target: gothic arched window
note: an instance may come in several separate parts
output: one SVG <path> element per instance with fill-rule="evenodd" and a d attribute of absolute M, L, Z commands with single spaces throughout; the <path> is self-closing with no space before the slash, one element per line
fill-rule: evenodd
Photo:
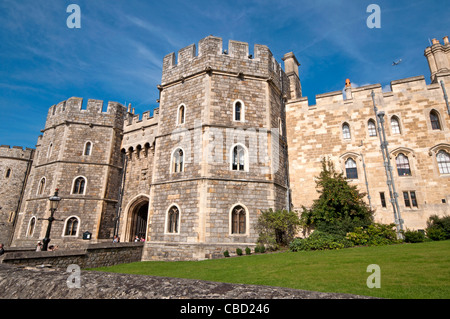
<path fill-rule="evenodd" d="M 401 176 L 409 176 L 411 175 L 411 171 L 409 161 L 407 156 L 406 156 L 402 153 L 401 153 L 397 156 L 396 160 L 398 175 Z"/>
<path fill-rule="evenodd" d="M 242 171 L 246 170 L 246 149 L 241 145 L 237 145 L 233 147 L 232 156 L 232 170 L 237 171 Z"/>
<path fill-rule="evenodd" d="M 92 144 L 89 140 L 85 145 L 84 152 L 83 154 L 87 156 L 91 155 L 92 145 Z"/>
<path fill-rule="evenodd" d="M 377 134 L 376 125 L 374 120 L 370 119 L 368 122 L 368 132 L 370 137 L 377 136 Z"/>
<path fill-rule="evenodd" d="M 79 221 L 77 217 L 69 217 L 71 218 L 67 219 L 65 227 L 64 236 L 76 236 L 77 234 L 78 229 Z"/>
<path fill-rule="evenodd" d="M 358 175 L 356 162 L 351 158 L 348 158 L 345 163 L 345 166 L 347 179 L 358 179 Z"/>
<path fill-rule="evenodd" d="M 433 109 L 430 113 L 430 119 L 431 125 L 433 130 L 441 130 L 441 126 L 438 112 L 437 112 L 434 110 Z"/>
<path fill-rule="evenodd" d="M 436 157 L 438 165 L 439 171 L 442 174 L 450 174 L 450 155 L 446 151 L 442 150 L 437 153 Z"/>
<path fill-rule="evenodd" d="M 46 181 L 45 177 L 42 177 L 40 181 L 38 187 L 37 195 L 41 195 L 43 194 L 45 189 Z"/>
<path fill-rule="evenodd" d="M 239 205 L 238 205 L 233 208 L 233 209 L 231 213 L 231 233 L 234 234 L 245 234 L 246 232 L 246 212 L 245 208 Z"/>
<path fill-rule="evenodd" d="M 342 126 L 342 131 L 344 140 L 345 139 L 351 139 L 350 126 L 346 123 L 345 122 Z"/>
<path fill-rule="evenodd" d="M 36 218 L 34 217 L 32 217 L 29 222 L 27 233 L 27 237 L 32 237 L 34 233 L 36 222 Z"/>
<path fill-rule="evenodd" d="M 83 177 L 77 177 L 74 181 L 73 185 L 72 194 L 83 194 L 85 193 L 86 179 Z"/>
<path fill-rule="evenodd" d="M 185 105 L 182 104 L 178 107 L 177 122 L 178 125 L 186 123 L 185 122 Z"/>
<path fill-rule="evenodd" d="M 180 213 L 178 207 L 174 205 L 169 210 L 167 214 L 167 233 L 178 233 L 179 231 L 179 221 Z"/>
<path fill-rule="evenodd" d="M 184 153 L 182 149 L 181 148 L 177 148 L 173 153 L 172 158 L 172 173 L 184 172 Z"/>

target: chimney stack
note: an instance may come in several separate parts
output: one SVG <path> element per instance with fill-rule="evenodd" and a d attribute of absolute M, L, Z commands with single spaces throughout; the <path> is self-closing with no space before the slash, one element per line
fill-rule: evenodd
<path fill-rule="evenodd" d="M 346 79 L 345 86 L 345 88 L 346 100 L 352 99 L 352 89 L 350 79 Z"/>

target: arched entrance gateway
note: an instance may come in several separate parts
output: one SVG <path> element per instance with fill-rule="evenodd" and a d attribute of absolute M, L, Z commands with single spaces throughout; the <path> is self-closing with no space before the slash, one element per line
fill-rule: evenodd
<path fill-rule="evenodd" d="M 135 237 L 147 239 L 146 238 L 147 223 L 148 217 L 149 201 L 148 197 L 141 196 L 133 201 L 133 203 L 129 206 L 128 213 L 126 231 L 124 241 L 134 241 Z"/>

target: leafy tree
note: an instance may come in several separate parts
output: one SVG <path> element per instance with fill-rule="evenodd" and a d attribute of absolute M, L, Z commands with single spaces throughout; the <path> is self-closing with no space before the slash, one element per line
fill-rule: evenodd
<path fill-rule="evenodd" d="M 272 208 L 266 211 L 263 211 L 259 217 L 257 227 L 259 231 L 259 236 L 258 243 L 264 244 L 272 249 L 277 249 L 279 245 L 286 246 L 292 241 L 296 234 L 300 225 L 300 219 L 297 213 L 292 211 L 282 210 L 273 211 Z"/>
<path fill-rule="evenodd" d="M 322 170 L 316 181 L 316 187 L 320 197 L 314 201 L 310 209 L 303 207 L 303 211 L 301 215 L 302 225 L 307 227 L 311 227 L 318 230 L 343 236 L 348 232 L 352 232 L 355 227 L 365 227 L 369 225 L 373 222 L 373 212 L 363 199 L 366 194 L 360 192 L 355 185 L 350 185 L 342 173 L 338 173 L 335 169 L 333 162 L 329 159 L 322 159 Z"/>

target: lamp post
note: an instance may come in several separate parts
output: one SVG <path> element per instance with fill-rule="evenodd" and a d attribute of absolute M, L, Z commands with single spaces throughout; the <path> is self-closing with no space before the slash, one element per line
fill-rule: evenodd
<path fill-rule="evenodd" d="M 51 213 L 50 217 L 46 219 L 42 218 L 43 219 L 39 218 L 39 220 L 48 220 L 48 225 L 45 237 L 43 240 L 43 246 L 42 251 L 47 251 L 48 245 L 50 241 L 50 234 L 53 221 L 58 220 L 54 218 L 54 214 L 56 211 L 58 207 L 59 203 L 61 199 L 58 195 L 58 189 L 56 189 L 54 195 L 49 198 L 50 204 L 50 209 Z M 57 221 L 61 221 L 63 220 L 59 220 Z"/>

